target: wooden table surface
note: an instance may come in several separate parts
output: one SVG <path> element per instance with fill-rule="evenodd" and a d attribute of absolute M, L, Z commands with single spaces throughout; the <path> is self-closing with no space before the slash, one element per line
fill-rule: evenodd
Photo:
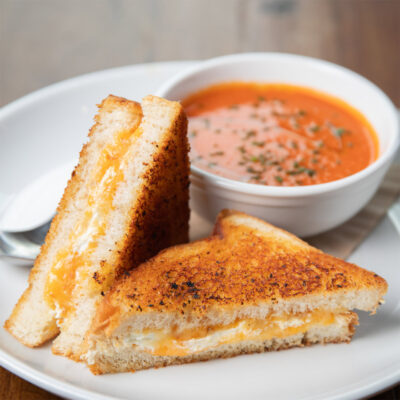
<path fill-rule="evenodd" d="M 0 106 L 41 87 L 80 74 L 117 66 L 154 61 L 202 59 L 230 53 L 250 51 L 275 51 L 295 53 L 317 57 L 341 64 L 362 74 L 382 88 L 400 108 L 400 0 L 164 0 L 0 0 Z M 0 367 L 0 400 L 29 399 L 57 399 L 58 397 L 36 387 Z M 394 400 L 400 398 L 400 385 L 372 398 L 376 400 Z"/>

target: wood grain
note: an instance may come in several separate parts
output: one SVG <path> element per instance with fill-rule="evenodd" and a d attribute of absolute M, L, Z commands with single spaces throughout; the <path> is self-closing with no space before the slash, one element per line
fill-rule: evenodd
<path fill-rule="evenodd" d="M 290 52 L 322 58 L 343 65 L 360 73 L 377 84 L 400 106 L 400 0 L 218 0 L 84 0 L 0 0 L 0 106 L 5 104 L 27 93 L 60 80 L 101 69 L 130 64 L 156 61 L 190 59 L 203 59 L 233 52 L 264 51 Z M 54 399 L 58 398 L 28 383 L 0 367 L 0 398 L 5 400 L 24 399 Z M 400 387 L 375 396 L 375 400 L 392 400 L 400 398 Z"/>

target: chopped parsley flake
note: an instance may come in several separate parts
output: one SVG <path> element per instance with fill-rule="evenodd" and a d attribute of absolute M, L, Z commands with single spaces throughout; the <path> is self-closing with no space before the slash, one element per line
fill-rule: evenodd
<path fill-rule="evenodd" d="M 265 165 L 267 161 L 267 159 L 263 154 L 259 154 L 258 159 L 259 162 L 263 165 Z"/>
<path fill-rule="evenodd" d="M 320 126 L 315 124 L 315 125 L 310 126 L 310 128 L 309 128 L 311 132 L 318 132 L 320 130 Z"/>
<path fill-rule="evenodd" d="M 314 176 L 316 172 L 315 170 L 304 167 L 301 167 L 295 170 L 289 170 L 285 172 L 289 175 L 296 175 L 304 173 L 307 173 L 310 177 Z"/>
<path fill-rule="evenodd" d="M 251 130 L 246 133 L 246 137 L 245 138 L 247 139 L 256 135 L 256 132 L 253 130 Z"/>
<path fill-rule="evenodd" d="M 252 167 L 248 167 L 247 170 L 247 172 L 254 174 L 257 174 L 258 175 L 262 173 L 262 171 L 256 170 Z"/>
<path fill-rule="evenodd" d="M 306 168 L 305 167 L 301 167 L 295 170 L 289 170 L 285 172 L 289 175 L 297 175 L 305 172 Z"/>
<path fill-rule="evenodd" d="M 313 177 L 315 175 L 316 171 L 312 169 L 306 169 L 306 173 L 311 177 Z"/>
<path fill-rule="evenodd" d="M 334 131 L 335 136 L 339 137 L 341 138 L 344 133 L 347 132 L 346 129 L 345 129 L 341 127 L 337 128 Z"/>
<path fill-rule="evenodd" d="M 278 176 L 274 176 L 274 178 L 277 182 L 282 183 L 283 182 L 283 178 L 281 176 L 277 175 Z"/>

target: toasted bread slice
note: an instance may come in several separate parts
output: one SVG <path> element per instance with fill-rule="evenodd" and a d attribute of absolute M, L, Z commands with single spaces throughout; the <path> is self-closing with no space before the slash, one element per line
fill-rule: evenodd
<path fill-rule="evenodd" d="M 37 346 L 61 332 L 54 345 L 55 352 L 79 359 L 79 350 L 97 304 L 113 283 L 116 278 L 167 246 L 188 241 L 188 180 L 189 168 L 186 118 L 179 104 L 151 96 L 146 97 L 141 106 L 137 103 L 110 95 L 100 104 L 96 122 L 89 134 L 89 140 L 82 150 L 79 162 L 66 189 L 40 255 L 36 261 L 29 279 L 29 286 L 16 306 L 5 326 L 18 340 L 29 346 Z"/>
<path fill-rule="evenodd" d="M 134 270 L 115 285 L 102 301 L 86 341 L 87 352 L 84 358 L 92 371 L 97 374 L 110 372 L 129 371 L 256 352 L 275 350 L 314 343 L 345 342 L 351 340 L 357 320 L 354 308 L 374 313 L 387 289 L 385 280 L 373 273 L 319 251 L 292 235 L 263 221 L 236 211 L 226 210 L 220 213 L 212 236 L 203 240 L 166 249 Z"/>

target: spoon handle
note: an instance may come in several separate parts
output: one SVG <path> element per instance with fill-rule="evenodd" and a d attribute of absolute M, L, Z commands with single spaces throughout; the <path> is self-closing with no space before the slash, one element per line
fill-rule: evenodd
<path fill-rule="evenodd" d="M 39 253 L 41 246 L 29 241 L 17 234 L 13 234 L 2 232 L 0 230 L 0 261 L 4 261 L 19 264 L 32 264 L 36 257 Z"/>
<path fill-rule="evenodd" d="M 400 235 L 400 196 L 396 201 L 390 208 L 388 212 L 388 214 L 396 228 Z"/>

